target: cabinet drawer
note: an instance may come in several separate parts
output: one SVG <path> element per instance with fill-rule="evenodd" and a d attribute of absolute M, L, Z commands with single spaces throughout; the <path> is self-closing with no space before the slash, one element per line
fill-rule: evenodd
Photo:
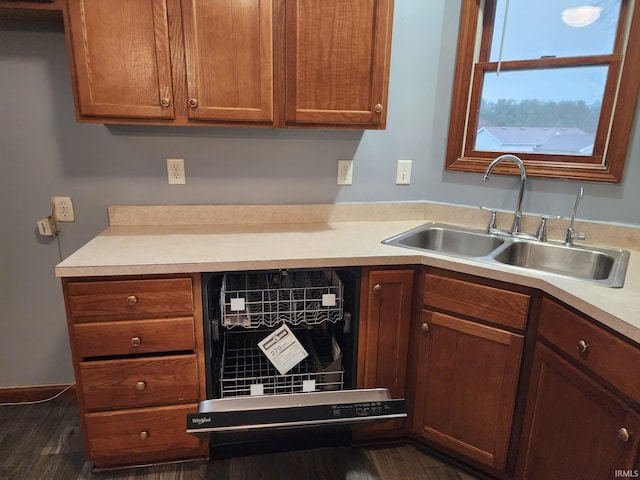
<path fill-rule="evenodd" d="M 197 411 L 197 404 L 184 405 L 95 413 L 88 413 L 85 417 L 89 441 L 89 455 L 99 467 L 103 466 L 149 462 L 207 455 L 207 447 L 196 437 L 186 433 L 186 415 Z"/>
<path fill-rule="evenodd" d="M 195 354 L 186 355 L 87 362 L 80 363 L 80 374 L 85 407 L 88 410 L 110 409 L 192 402 L 198 401 L 197 363 Z"/>
<path fill-rule="evenodd" d="M 73 325 L 77 355 L 82 358 L 105 356 L 194 350 L 195 346 L 193 317 L 162 319 L 83 323 Z"/>
<path fill-rule="evenodd" d="M 640 350 L 600 328 L 588 320 L 549 299 L 543 299 L 538 330 L 539 334 L 551 342 L 563 351 L 636 401 L 640 403 L 640 383 L 637 376 L 640 371 Z"/>
<path fill-rule="evenodd" d="M 170 313 L 188 313 L 193 311 L 193 298 L 191 278 L 177 278 L 172 279 L 132 280 L 91 282 L 70 282 L 68 286 L 69 306 L 73 317 L 95 317 L 117 315 L 155 314 Z"/>
<path fill-rule="evenodd" d="M 507 327 L 519 329 L 524 329 L 526 325 L 530 299 L 529 295 L 474 283 L 462 280 L 427 273 L 425 276 L 424 305 L 463 315 L 469 316 Z"/>

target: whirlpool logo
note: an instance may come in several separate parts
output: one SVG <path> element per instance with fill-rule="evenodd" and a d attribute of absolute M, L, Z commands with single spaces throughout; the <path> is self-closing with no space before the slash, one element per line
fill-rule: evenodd
<path fill-rule="evenodd" d="M 211 423 L 212 419 L 209 417 L 198 417 L 196 418 L 191 418 L 191 422 L 196 425 L 200 426 L 206 423 Z"/>

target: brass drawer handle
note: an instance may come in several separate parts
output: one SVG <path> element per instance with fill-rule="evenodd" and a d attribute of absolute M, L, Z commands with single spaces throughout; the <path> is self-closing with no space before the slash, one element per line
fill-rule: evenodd
<path fill-rule="evenodd" d="M 373 291 L 376 293 L 382 292 L 381 291 L 382 288 L 380 284 L 376 284 L 373 288 Z"/>
<path fill-rule="evenodd" d="M 149 436 L 149 432 L 147 431 L 141 431 L 139 435 L 140 439 L 142 440 L 146 440 Z"/>
<path fill-rule="evenodd" d="M 430 328 L 428 324 L 429 323 L 423 322 L 421 326 L 421 330 L 425 333 L 428 333 Z"/>
<path fill-rule="evenodd" d="M 194 108 L 196 108 L 198 105 L 198 100 L 195 98 L 190 98 L 188 102 L 189 107 Z"/>
<path fill-rule="evenodd" d="M 129 306 L 133 306 L 137 304 L 138 302 L 138 298 L 134 295 L 129 295 L 127 298 L 127 303 Z"/>
<path fill-rule="evenodd" d="M 131 346 L 136 347 L 138 347 L 141 343 L 141 339 L 138 337 L 132 337 L 130 341 Z"/>
<path fill-rule="evenodd" d="M 162 107 L 169 107 L 170 105 L 170 99 L 166 97 L 162 97 L 160 100 L 160 103 Z"/>
<path fill-rule="evenodd" d="M 622 427 L 618 429 L 617 433 L 618 437 L 622 442 L 626 442 L 630 440 L 630 435 L 627 429 L 623 427 Z"/>
<path fill-rule="evenodd" d="M 581 353 L 586 353 L 588 349 L 589 345 L 583 340 L 579 340 L 576 345 L 576 349 Z"/>
<path fill-rule="evenodd" d="M 383 105 L 379 103 L 380 104 L 376 104 L 374 108 L 375 113 L 379 114 L 382 113 L 383 109 Z"/>
<path fill-rule="evenodd" d="M 143 391 L 146 387 L 147 386 L 145 382 L 143 381 L 138 381 L 136 384 L 136 390 L 141 391 Z"/>

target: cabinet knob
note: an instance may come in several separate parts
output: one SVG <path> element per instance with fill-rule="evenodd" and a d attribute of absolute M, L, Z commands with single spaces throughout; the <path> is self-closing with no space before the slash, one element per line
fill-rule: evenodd
<path fill-rule="evenodd" d="M 130 341 L 131 346 L 136 347 L 138 347 L 141 343 L 141 339 L 138 337 L 132 337 Z"/>
<path fill-rule="evenodd" d="M 630 435 L 627 429 L 623 427 L 622 427 L 618 429 L 617 433 L 618 437 L 622 442 L 626 442 L 630 439 Z"/>
<path fill-rule="evenodd" d="M 131 306 L 136 305 L 138 302 L 138 298 L 134 295 L 129 295 L 126 300 L 128 305 Z"/>
<path fill-rule="evenodd" d="M 374 111 L 379 114 L 382 113 L 383 109 L 383 105 L 379 103 L 380 104 L 376 104 L 374 108 Z"/>
<path fill-rule="evenodd" d="M 190 98 L 188 102 L 189 107 L 194 108 L 196 108 L 198 105 L 198 100 L 195 98 Z"/>
<path fill-rule="evenodd" d="M 429 327 L 428 323 L 424 322 L 423 322 L 421 326 L 421 330 L 426 333 L 429 332 L 430 327 Z"/>
<path fill-rule="evenodd" d="M 581 353 L 586 353 L 589 345 L 583 340 L 579 340 L 576 345 L 576 349 Z"/>
<path fill-rule="evenodd" d="M 138 381 L 136 384 L 136 390 L 141 391 L 143 391 L 146 387 L 146 383 L 143 381 Z"/>
<path fill-rule="evenodd" d="M 381 291 L 382 288 L 380 284 L 376 284 L 373 288 L 373 291 L 376 293 L 382 292 Z"/>
<path fill-rule="evenodd" d="M 141 431 L 139 435 L 140 439 L 142 440 L 146 440 L 149 436 L 149 432 L 147 431 Z"/>
<path fill-rule="evenodd" d="M 163 97 L 160 99 L 160 103 L 162 107 L 169 107 L 170 105 L 170 99 L 167 97 Z"/>

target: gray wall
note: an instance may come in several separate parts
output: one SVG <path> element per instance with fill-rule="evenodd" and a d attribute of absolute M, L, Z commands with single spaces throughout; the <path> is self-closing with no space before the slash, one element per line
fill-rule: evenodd
<path fill-rule="evenodd" d="M 476 174 L 444 172 L 443 165 L 460 1 L 442 0 L 423 2 L 396 0 L 387 131 L 377 132 L 108 126 L 75 123 L 64 35 L 59 32 L 0 29 L 0 166 L 0 224 L 4 233 L 0 238 L 1 263 L 0 308 L 0 387 L 67 383 L 73 380 L 60 285 L 53 272 L 54 264 L 107 227 L 107 204 L 325 203 L 342 202 L 432 201 L 513 209 L 516 178 L 496 176 L 484 185 Z M 636 124 L 623 182 L 618 185 L 585 184 L 586 195 L 579 212 L 579 218 L 640 225 L 640 163 L 640 131 Z M 568 214 L 579 184 L 575 182 L 531 179 L 525 201 L 525 212 Z M 35 221 L 48 215 L 52 195 L 72 195 L 77 222 L 61 225 L 60 243 L 37 236 Z M 185 157 L 187 186 L 169 186 L 166 179 L 166 157 Z M 336 162 L 342 158 L 354 158 L 353 187 L 336 186 Z M 395 160 L 413 159 L 412 185 L 395 186 Z"/>

